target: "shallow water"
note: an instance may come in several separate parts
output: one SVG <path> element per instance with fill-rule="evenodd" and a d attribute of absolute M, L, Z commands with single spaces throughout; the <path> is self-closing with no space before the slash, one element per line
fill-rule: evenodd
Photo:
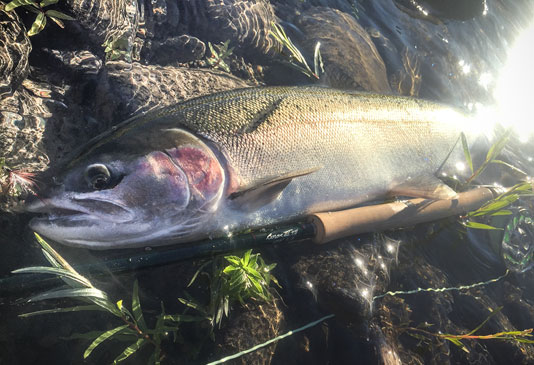
<path fill-rule="evenodd" d="M 472 7 L 464 8 L 452 0 L 445 10 L 431 1 L 349 0 L 270 1 L 165 1 L 133 1 L 114 14 L 110 2 L 94 8 L 81 6 L 92 1 L 59 4 L 57 9 L 77 18 L 63 30 L 50 23 L 32 39 L 29 74 L 23 83 L 12 83 L 13 92 L 0 94 L 1 145 L 8 162 L 43 169 L 77 145 L 134 114 L 212 92 L 252 85 L 320 85 L 329 87 L 408 95 L 443 102 L 475 112 L 500 104 L 503 93 L 495 94 L 514 41 L 529 25 L 534 11 L 531 1 L 471 1 Z M 266 263 L 278 263 L 274 273 L 282 287 L 274 304 L 250 303 L 245 309 L 236 303 L 231 315 L 209 340 L 206 323 L 183 323 L 175 343 L 171 334 L 163 343 L 164 363 L 206 363 L 246 349 L 332 313 L 336 317 L 237 360 L 246 363 L 301 364 L 352 363 L 534 363 L 534 346 L 515 342 L 464 340 L 468 353 L 449 342 L 430 336 L 417 338 L 406 327 L 427 328 L 429 332 L 468 333 L 488 317 L 491 311 L 503 307 L 480 332 L 484 334 L 534 328 L 534 293 L 529 262 L 513 265 L 503 259 L 499 233 L 477 230 L 462 233 L 454 218 L 435 224 L 426 224 L 382 236 L 367 234 L 317 248 L 307 241 L 261 248 Z M 18 314 L 54 306 L 50 304 L 25 304 L 25 299 L 57 284 L 26 279 L 24 283 L 0 280 L 0 361 L 12 364 L 51 363 L 110 363 L 129 343 L 119 341 L 104 343 L 85 361 L 82 356 L 90 340 L 64 339 L 77 333 L 110 329 L 122 323 L 105 312 L 61 313 L 21 319 Z M 114 302 L 122 298 L 129 308 L 134 279 L 139 281 L 141 304 L 151 327 L 164 302 L 166 313 L 183 313 L 185 307 L 177 300 L 185 291 L 201 301 L 209 301 L 208 282 L 202 277 L 189 289 L 187 285 L 204 260 L 198 258 L 121 273 L 101 274 L 91 279 L 94 285 L 108 293 Z M 13 269 L 48 264 L 27 228 L 28 214 L 0 213 L 0 277 L 8 278 Z M 313 69 L 315 44 L 320 41 L 325 73 L 314 79 L 289 66 L 287 57 L 276 52 L 275 42 L 267 36 L 271 21 L 279 22 Z M 73 265 L 89 265 L 110 257 L 151 253 L 144 250 L 101 252 L 54 246 Z M 532 143 L 522 144 L 515 138 L 505 157 L 532 177 Z M 503 275 L 507 267 L 517 270 L 496 282 L 461 290 L 375 297 L 390 291 L 451 287 L 485 282 Z M 231 77 L 220 62 L 210 66 L 208 41 L 215 45 L 230 39 L 233 51 L 223 62 L 229 66 Z M 495 166 L 485 176 L 486 183 L 515 181 Z M 123 34 L 123 41 L 106 57 L 101 45 L 111 35 Z M 531 254 L 532 234 L 524 227 L 519 260 Z M 131 363 L 146 363 L 152 351 L 149 345 L 127 360 Z M 27 28 L 33 22 L 33 13 L 16 10 Z M 532 79 L 531 69 L 523 69 L 517 82 Z M 517 247 L 508 243 L 503 249 L 515 253 Z M 2 204 L 12 208 L 17 199 Z M 75 302 L 58 302 L 67 307 Z M 513 88 L 503 95 L 515 95 Z"/>

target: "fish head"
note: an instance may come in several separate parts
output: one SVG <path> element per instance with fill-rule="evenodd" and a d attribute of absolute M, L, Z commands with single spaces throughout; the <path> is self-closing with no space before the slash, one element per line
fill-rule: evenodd
<path fill-rule="evenodd" d="M 123 145 L 115 143 L 112 147 L 103 145 L 76 158 L 64 166 L 64 170 L 56 175 L 54 186 L 27 206 L 27 211 L 45 214 L 31 220 L 30 227 L 38 233 L 55 241 L 72 246 L 79 246 L 95 249 L 103 249 L 145 246 L 187 241 L 201 235 L 213 212 L 217 210 L 225 185 L 224 169 L 212 149 L 204 142 L 188 132 L 180 131 L 182 137 L 163 140 L 163 149 L 154 150 L 152 142 L 142 148 L 135 144 Z"/>

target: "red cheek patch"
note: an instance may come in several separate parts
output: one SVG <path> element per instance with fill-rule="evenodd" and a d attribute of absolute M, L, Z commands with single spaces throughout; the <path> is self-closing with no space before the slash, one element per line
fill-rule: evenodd
<path fill-rule="evenodd" d="M 181 147 L 166 151 L 181 168 L 187 177 L 190 185 L 192 195 L 197 199 L 203 201 L 208 200 L 218 193 L 224 181 L 223 171 L 216 157 L 209 151 L 194 147 Z"/>

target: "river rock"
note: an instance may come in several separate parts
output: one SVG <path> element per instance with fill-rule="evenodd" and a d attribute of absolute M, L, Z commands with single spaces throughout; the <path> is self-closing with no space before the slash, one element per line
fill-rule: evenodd
<path fill-rule="evenodd" d="M 105 70 L 102 74 L 96 92 L 96 100 L 95 107 L 97 119 L 104 123 L 115 124 L 126 118 L 135 114 L 147 111 L 153 108 L 174 104 L 181 101 L 214 92 L 251 86 L 244 81 L 229 74 L 205 69 L 192 69 L 181 67 L 146 65 L 119 61 L 115 62 L 107 62 Z"/>
<path fill-rule="evenodd" d="M 188 1 L 180 3 L 181 19 L 187 26 L 191 35 L 213 42 L 224 42 L 230 39 L 230 45 L 236 48 L 236 52 L 252 55 L 268 54 L 276 44 L 269 34 L 272 22 L 276 20 L 272 6 L 265 0 L 204 0 L 200 1 Z"/>
<path fill-rule="evenodd" d="M 27 76 L 29 72 L 29 68 L 28 57 L 31 50 L 31 45 L 24 26 L 20 20 L 17 14 L 13 11 L 8 12 L 0 11 L 0 99 L 18 88 L 18 87 Z"/>
<path fill-rule="evenodd" d="M 320 80 L 327 85 L 335 88 L 372 91 L 385 93 L 390 92 L 385 65 L 375 46 L 367 33 L 356 21 L 353 16 L 334 9 L 319 7 L 314 7 L 304 11 L 297 20 L 297 25 L 307 37 L 302 44 L 303 49 L 312 55 L 317 42 L 321 42 L 321 53 L 324 64 L 325 73 Z"/>

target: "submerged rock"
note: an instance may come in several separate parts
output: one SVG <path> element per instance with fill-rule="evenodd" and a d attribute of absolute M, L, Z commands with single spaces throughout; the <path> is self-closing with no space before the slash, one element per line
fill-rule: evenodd
<path fill-rule="evenodd" d="M 24 26 L 18 16 L 14 11 L 6 12 L 0 10 L 0 99 L 17 89 L 29 73 L 29 66 L 28 59 L 31 49 L 31 45 Z"/>
<path fill-rule="evenodd" d="M 224 72 L 168 66 L 144 65 L 136 63 L 117 62 L 107 62 L 105 72 L 101 74 L 96 91 L 96 117 L 103 123 L 115 124 L 135 114 L 147 111 L 155 107 L 160 107 L 172 104 L 188 99 L 214 92 L 250 86 L 242 80 Z"/>
<path fill-rule="evenodd" d="M 303 42 L 303 48 L 312 55 L 317 42 L 321 42 L 320 50 L 324 63 L 325 73 L 321 78 L 321 82 L 334 88 L 361 90 L 388 93 L 390 89 L 384 63 L 374 44 L 364 28 L 360 26 L 352 16 L 334 9 L 318 7 L 304 11 L 297 20 L 297 25 L 307 38 Z"/>

